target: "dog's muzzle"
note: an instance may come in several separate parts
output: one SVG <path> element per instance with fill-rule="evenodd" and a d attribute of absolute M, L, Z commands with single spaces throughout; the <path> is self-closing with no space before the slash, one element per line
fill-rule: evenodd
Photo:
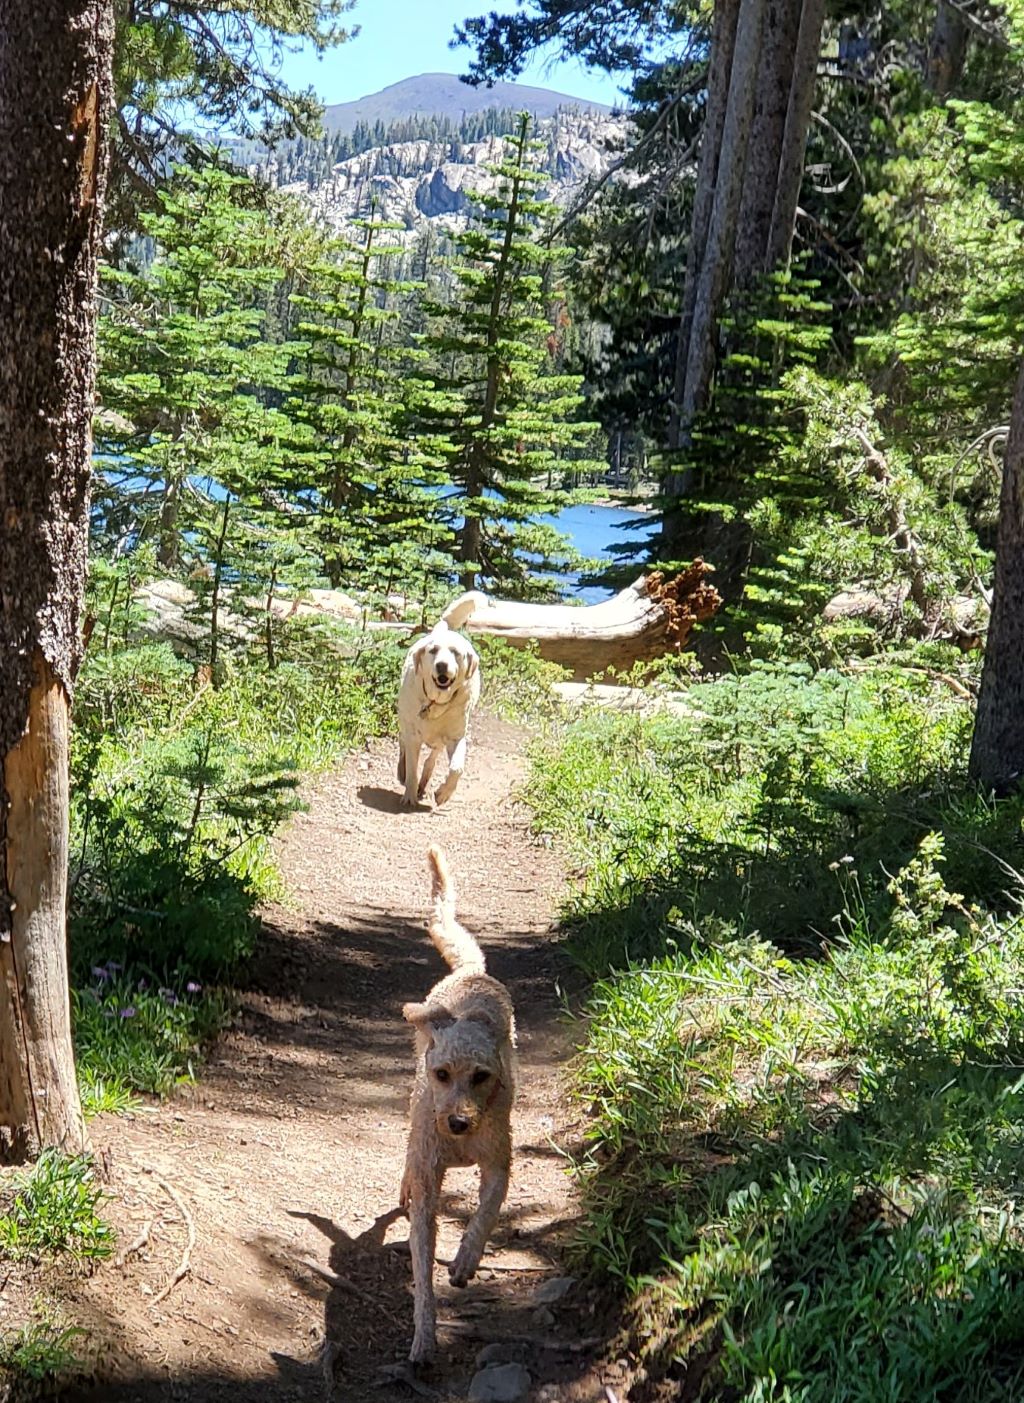
<path fill-rule="evenodd" d="M 458 1136 L 466 1133 L 470 1128 L 470 1121 L 465 1117 L 454 1115 L 449 1115 L 447 1123 L 451 1133 Z"/>
<path fill-rule="evenodd" d="M 434 681 L 437 686 L 443 690 L 447 690 L 455 680 L 454 674 L 449 674 L 446 669 L 442 671 L 439 667 L 434 673 Z"/>

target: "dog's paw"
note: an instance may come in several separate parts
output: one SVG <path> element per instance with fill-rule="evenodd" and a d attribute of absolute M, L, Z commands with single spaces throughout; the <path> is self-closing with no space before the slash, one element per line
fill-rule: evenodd
<path fill-rule="evenodd" d="M 417 796 L 406 793 L 401 796 L 400 805 L 403 809 L 415 809 L 418 805 L 418 800 Z"/>
<path fill-rule="evenodd" d="M 479 1257 L 461 1247 L 449 1268 L 449 1283 L 456 1288 L 464 1288 L 475 1275 L 479 1264 Z"/>
<path fill-rule="evenodd" d="M 457 779 L 453 782 L 449 776 L 439 787 L 435 794 L 434 799 L 435 806 L 439 807 L 444 804 L 450 799 L 454 792 L 457 784 Z"/>
<path fill-rule="evenodd" d="M 434 1356 L 436 1352 L 436 1338 L 434 1332 L 423 1330 L 415 1333 L 412 1345 L 409 1354 L 409 1362 L 413 1364 L 424 1364 L 429 1362 Z"/>

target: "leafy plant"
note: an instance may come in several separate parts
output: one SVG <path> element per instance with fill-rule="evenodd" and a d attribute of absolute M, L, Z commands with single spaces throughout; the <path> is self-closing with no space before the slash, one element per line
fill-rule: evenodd
<path fill-rule="evenodd" d="M 26 1396 L 25 1386 L 50 1384 L 75 1369 L 80 1364 L 76 1346 L 87 1334 L 83 1328 L 63 1324 L 48 1313 L 19 1329 L 0 1336 L 0 1383 L 6 1377 L 12 1401 Z"/>
<path fill-rule="evenodd" d="M 128 974 L 112 961 L 92 969 L 92 981 L 73 990 L 72 1013 L 78 1071 L 86 1114 L 127 1109 L 134 1091 L 166 1096 L 177 1084 L 192 1081 L 204 1048 L 226 1024 L 231 1003 L 223 993 L 205 990 L 193 980 L 177 979 L 170 985 L 162 985 L 154 975 Z"/>
<path fill-rule="evenodd" d="M 115 1239 L 113 1231 L 98 1213 L 103 1199 L 89 1156 L 66 1157 L 55 1149 L 46 1149 L 29 1172 L 17 1177 L 0 1218 L 0 1253 L 12 1258 L 43 1254 L 67 1253 L 80 1258 L 104 1258 L 112 1253 Z"/>
<path fill-rule="evenodd" d="M 587 1128 L 578 1166 L 585 1213 L 577 1244 L 582 1263 L 624 1295 L 634 1327 L 633 1349 L 652 1381 L 701 1369 L 709 1390 L 729 1397 L 857 1401 L 1011 1397 L 1020 1387 L 1019 1341 L 1024 1327 L 1024 1225 L 1016 1208 L 1024 1021 L 1016 994 L 1024 968 L 1024 885 L 1016 875 L 1024 842 L 1020 798 L 992 804 L 963 782 L 970 715 L 957 697 L 897 668 L 864 676 L 763 665 L 746 675 L 690 687 L 688 717 L 581 717 L 539 746 L 529 790 L 538 828 L 563 835 L 584 868 L 580 888 L 568 901 L 569 952 L 596 981 L 585 1001 L 574 1089 Z"/>

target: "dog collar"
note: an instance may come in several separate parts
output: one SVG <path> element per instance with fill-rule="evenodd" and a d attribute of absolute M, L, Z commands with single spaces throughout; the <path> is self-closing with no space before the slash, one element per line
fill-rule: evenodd
<path fill-rule="evenodd" d="M 421 680 L 421 686 L 425 700 L 419 711 L 421 717 L 427 716 L 434 707 L 441 709 L 451 704 L 455 697 L 461 689 L 459 685 L 453 686 L 450 696 L 444 701 L 440 701 L 427 697 L 425 683 Z"/>

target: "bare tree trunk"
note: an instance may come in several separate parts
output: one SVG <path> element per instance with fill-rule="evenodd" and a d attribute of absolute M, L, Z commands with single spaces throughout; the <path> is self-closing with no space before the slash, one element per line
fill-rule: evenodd
<path fill-rule="evenodd" d="M 220 528 L 215 547 L 213 585 L 211 597 L 210 652 L 210 666 L 211 685 L 216 689 L 219 685 L 219 644 L 220 638 L 219 613 L 224 564 L 224 554 L 229 522 L 231 495 L 229 491 L 225 497 Z"/>
<path fill-rule="evenodd" d="M 765 0 L 743 0 L 738 21 L 729 88 L 728 104 L 707 243 L 697 285 L 680 410 L 680 434 L 687 434 L 696 416 L 706 405 L 713 372 L 718 321 L 732 266 L 738 217 L 744 181 L 756 85 L 756 77 Z"/>
<path fill-rule="evenodd" d="M 937 97 L 945 97 L 955 88 L 962 74 L 967 49 L 968 31 L 966 23 L 958 8 L 947 0 L 938 0 L 936 14 L 929 46 L 927 79 L 929 87 Z"/>
<path fill-rule="evenodd" d="M 767 0 L 764 16 L 750 139 L 738 219 L 733 271 L 733 286 L 740 287 L 747 285 L 766 269 L 766 256 L 779 176 L 801 14 L 801 0 Z"/>
<path fill-rule="evenodd" d="M 1005 793 L 1018 786 L 1024 776 L 1024 364 L 1016 388 L 1004 466 L 997 539 L 993 601 L 969 767 L 972 778 L 998 794 Z"/>
<path fill-rule="evenodd" d="M 480 565 L 482 538 L 482 522 L 478 515 L 467 512 L 459 533 L 458 548 L 458 559 L 464 565 L 459 574 L 460 582 L 466 590 L 474 588 Z M 465 492 L 468 500 L 477 503 L 483 496 L 483 484 L 474 476 L 469 476 L 465 484 Z"/>
<path fill-rule="evenodd" d="M 740 0 L 716 0 L 710 52 L 705 123 L 702 135 L 683 291 L 683 300 L 677 337 L 674 388 L 668 437 L 669 449 L 682 448 L 680 408 L 683 394 L 690 337 L 700 267 L 706 247 L 714 199 L 727 107 Z M 683 490 L 685 483 L 666 480 L 664 491 L 677 495 Z"/>
<path fill-rule="evenodd" d="M 171 571 L 178 567 L 180 552 L 180 535 L 178 527 L 178 520 L 182 483 L 181 478 L 175 473 L 169 473 L 165 481 L 159 519 L 157 559 L 159 566 Z"/>
<path fill-rule="evenodd" d="M 806 144 L 815 90 L 825 12 L 825 0 L 804 0 L 796 48 L 775 197 L 765 263 L 767 270 L 789 264 L 803 172 Z"/>
<path fill-rule="evenodd" d="M 73 680 L 81 654 L 79 633 L 86 558 L 95 355 L 94 298 L 105 178 L 113 22 L 113 0 L 4 0 L 0 21 L 0 321 L 0 654 L 0 1046 L 0 1159 L 22 1159 L 51 1144 L 77 1151 L 87 1144 L 75 1078 L 70 1031 L 65 915 L 68 826 L 68 717 Z"/>

